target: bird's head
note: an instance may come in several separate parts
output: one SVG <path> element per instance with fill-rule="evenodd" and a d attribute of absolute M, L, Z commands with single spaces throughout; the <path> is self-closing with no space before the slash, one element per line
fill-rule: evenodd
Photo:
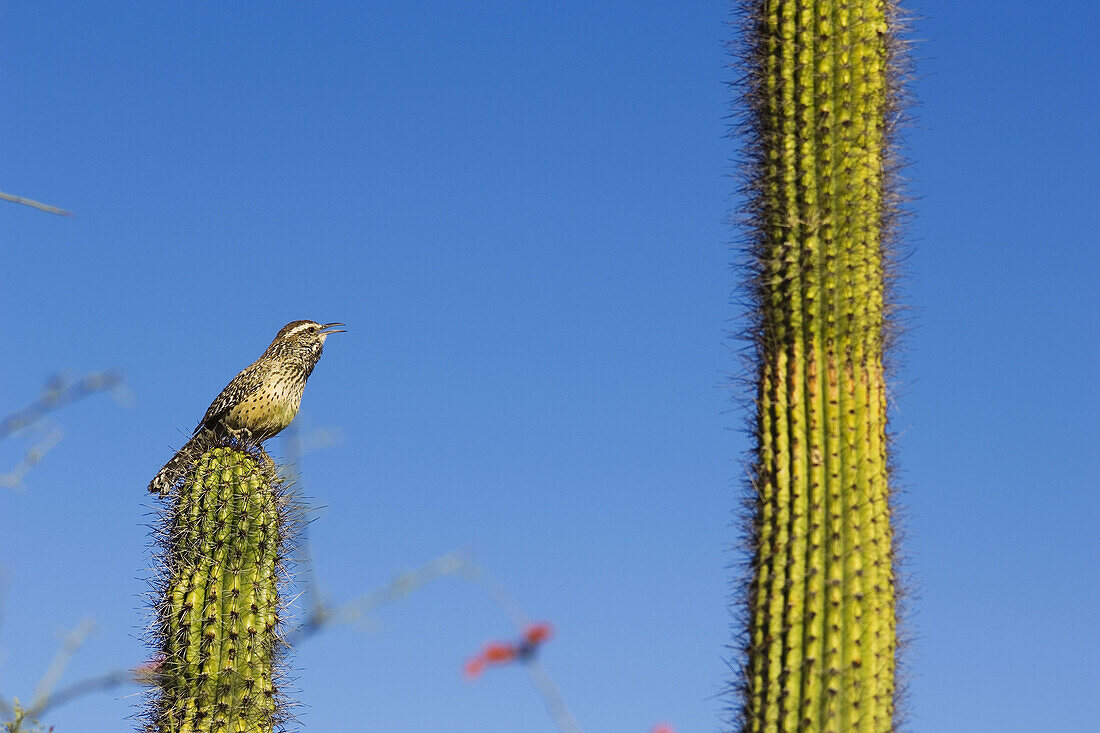
<path fill-rule="evenodd" d="M 323 324 L 307 320 L 290 322 L 280 330 L 269 347 L 268 352 L 280 354 L 293 354 L 316 363 L 320 356 L 326 337 L 334 333 L 345 332 L 344 323 L 331 323 Z"/>

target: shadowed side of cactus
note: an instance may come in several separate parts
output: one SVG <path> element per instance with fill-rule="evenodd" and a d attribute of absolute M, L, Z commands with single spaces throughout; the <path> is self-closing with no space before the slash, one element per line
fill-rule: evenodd
<path fill-rule="evenodd" d="M 210 441 L 179 489 L 172 496 L 163 518 L 155 638 L 160 655 L 155 676 L 156 685 L 144 729 L 152 733 L 269 733 L 282 727 L 286 705 L 276 686 L 278 660 L 282 649 L 278 632 L 281 564 L 290 535 L 292 502 L 286 497 L 269 459 L 260 448 L 243 449 Z"/>
<path fill-rule="evenodd" d="M 896 724 L 895 690 L 896 622 L 894 552 L 888 479 L 885 347 L 890 329 L 887 306 L 888 252 L 897 211 L 891 180 L 891 131 L 897 117 L 895 8 L 886 0 L 745 0 L 741 58 L 746 76 L 742 133 L 748 145 L 745 187 L 747 202 L 755 409 L 750 531 L 751 575 L 740 601 L 745 624 L 738 715 L 732 728 L 740 731 L 867 733 L 893 730 Z"/>

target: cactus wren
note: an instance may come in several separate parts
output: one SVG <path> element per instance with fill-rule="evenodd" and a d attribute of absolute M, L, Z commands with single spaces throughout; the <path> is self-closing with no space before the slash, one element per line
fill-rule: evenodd
<path fill-rule="evenodd" d="M 312 321 L 303 320 L 289 323 L 280 330 L 262 356 L 233 379 L 212 403 L 194 431 L 193 436 L 157 474 L 148 487 L 150 492 L 165 495 L 189 467 L 199 450 L 212 437 L 230 436 L 258 443 L 275 435 L 288 426 L 297 414 L 305 384 L 321 355 L 325 339 L 332 333 L 344 332 L 343 323 L 320 324 Z"/>

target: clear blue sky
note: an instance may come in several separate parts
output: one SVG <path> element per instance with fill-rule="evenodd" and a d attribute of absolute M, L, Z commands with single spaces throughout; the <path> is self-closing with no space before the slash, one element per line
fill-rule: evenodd
<path fill-rule="evenodd" d="M 682 733 L 720 729 L 732 525 L 746 441 L 726 376 L 738 368 L 723 337 L 737 311 L 729 304 L 735 141 L 725 138 L 727 3 L 678 2 L 4 3 L 0 6 L 0 189 L 76 210 L 73 221 L 0 202 L 0 306 L 7 322 L 0 414 L 30 399 L 51 371 L 123 368 L 136 401 L 126 410 L 101 396 L 57 415 L 68 435 L 15 493 L 0 490 L 0 694 L 29 696 L 58 644 L 58 631 L 91 614 L 100 626 L 67 670 L 66 680 L 141 661 L 148 480 L 223 385 L 290 319 L 346 320 L 350 333 L 332 338 L 302 403 L 309 425 L 339 427 L 343 444 L 307 455 L 302 468 L 317 514 L 311 530 L 320 580 L 338 601 L 455 547 L 469 547 L 531 614 L 558 627 L 542 658 L 587 733 L 639 733 L 666 719 Z M 1097 363 L 1098 190 L 1096 5 L 1078 2 L 965 4 L 928 0 L 917 5 L 917 120 L 907 136 L 914 213 L 903 299 L 913 307 L 895 402 L 914 638 L 908 657 L 910 727 L 917 731 L 1085 731 L 1095 720 L 1098 594 Z M 495 670 L 473 685 L 460 678 L 461 665 L 485 640 L 509 634 L 508 620 L 472 587 L 445 580 L 378 614 L 368 631 L 336 630 L 304 644 L 292 659 L 306 731 L 551 732 L 554 728 L 521 669 Z M 62 733 L 127 730 L 137 702 L 133 688 L 72 703 L 48 719 Z M 0 471 L 17 461 L 23 443 L 0 444 Z"/>

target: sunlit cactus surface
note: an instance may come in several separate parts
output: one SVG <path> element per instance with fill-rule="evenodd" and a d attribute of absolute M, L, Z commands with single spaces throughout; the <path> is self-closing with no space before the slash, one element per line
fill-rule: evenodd
<path fill-rule="evenodd" d="M 889 253 L 897 217 L 891 139 L 899 109 L 897 15 L 891 3 L 878 0 L 747 0 L 742 3 L 743 31 L 738 57 L 744 76 L 741 136 L 747 148 L 744 182 L 747 205 L 748 300 L 751 304 L 756 439 L 751 483 L 750 574 L 739 601 L 744 623 L 734 730 L 768 733 L 789 732 L 871 733 L 896 729 L 896 610 L 894 548 L 887 460 L 887 389 L 884 365 L 892 322 L 889 313 Z"/>
<path fill-rule="evenodd" d="M 246 449 L 230 445 L 216 445 L 212 441 L 168 500 L 159 540 L 161 568 L 154 635 L 159 653 L 153 678 L 156 683 L 144 729 L 156 733 L 266 733 L 284 728 L 286 704 L 277 686 L 279 658 L 281 654 L 279 589 L 284 557 L 291 533 L 293 504 L 286 495 L 270 461 L 260 448 Z"/>

